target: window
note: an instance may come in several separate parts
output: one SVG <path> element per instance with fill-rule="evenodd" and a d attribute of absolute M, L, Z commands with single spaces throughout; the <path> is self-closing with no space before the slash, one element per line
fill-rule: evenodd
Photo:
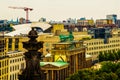
<path fill-rule="evenodd" d="M 8 46 L 9 50 L 12 50 L 12 38 L 9 38 L 9 41 Z"/>
<path fill-rule="evenodd" d="M 18 50 L 19 42 L 19 38 L 16 38 L 15 41 L 15 50 Z"/>
<path fill-rule="evenodd" d="M 1 75 L 1 69 L 0 71 L 0 77 Z"/>
<path fill-rule="evenodd" d="M 10 72 L 12 72 L 12 67 L 10 67 Z"/>
<path fill-rule="evenodd" d="M 1 67 L 1 61 L 0 63 L 0 69 Z"/>
<path fill-rule="evenodd" d="M 4 67 L 4 61 L 2 61 L 2 67 Z"/>

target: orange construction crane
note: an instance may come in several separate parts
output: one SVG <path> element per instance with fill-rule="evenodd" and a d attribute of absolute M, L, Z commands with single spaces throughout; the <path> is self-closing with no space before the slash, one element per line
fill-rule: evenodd
<path fill-rule="evenodd" d="M 22 7 L 11 7 L 11 6 L 8 8 L 17 9 L 24 9 L 25 12 L 26 10 L 26 22 L 27 24 L 29 19 L 28 18 L 28 13 L 29 9 L 31 12 L 33 9 L 34 8 Z"/>

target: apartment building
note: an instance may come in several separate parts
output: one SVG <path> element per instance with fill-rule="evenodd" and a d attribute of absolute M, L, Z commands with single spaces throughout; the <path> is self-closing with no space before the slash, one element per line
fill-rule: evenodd
<path fill-rule="evenodd" d="M 24 54 L 23 56 L 24 52 L 16 51 L 9 51 L 11 52 L 7 52 L 8 60 L 9 67 L 8 70 L 8 79 L 6 80 L 18 80 L 18 75 L 21 69 L 23 69 L 27 66 L 26 65 L 24 57 Z"/>
<path fill-rule="evenodd" d="M 6 56 L 5 47 L 5 40 L 3 35 L 1 36 L 0 37 L 0 80 L 7 80 L 8 78 L 8 66 L 9 68 L 8 64 L 9 66 L 8 61 L 8 57 Z"/>

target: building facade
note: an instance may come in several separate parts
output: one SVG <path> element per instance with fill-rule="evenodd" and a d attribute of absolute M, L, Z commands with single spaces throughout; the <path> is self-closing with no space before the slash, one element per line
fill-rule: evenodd
<path fill-rule="evenodd" d="M 26 66 L 24 57 L 23 53 L 25 52 L 15 51 L 9 51 L 11 52 L 7 52 L 7 55 L 9 59 L 8 60 L 9 67 L 8 70 L 8 79 L 6 80 L 18 80 L 18 75 L 21 69 L 24 69 Z"/>
<path fill-rule="evenodd" d="M 84 47 L 82 42 L 80 41 L 74 41 L 72 42 L 66 42 L 53 44 L 53 49 L 51 50 L 52 52 L 51 53 L 54 59 L 54 61 L 62 61 L 70 63 L 69 64 L 69 74 L 73 74 L 74 73 L 80 69 L 84 68 L 86 63 L 85 51 L 85 47 Z"/>
<path fill-rule="evenodd" d="M 120 29 L 120 19 L 118 19 L 116 20 L 116 24 Z"/>
<path fill-rule="evenodd" d="M 44 80 L 65 80 L 65 78 L 69 76 L 68 67 L 68 63 L 67 62 L 57 61 L 55 62 L 40 62 L 41 68 L 41 70 L 44 70 L 46 75 L 45 77 L 47 78 Z"/>
<path fill-rule="evenodd" d="M 6 56 L 5 47 L 5 40 L 3 36 L 0 36 L 0 80 L 8 80 L 8 70 L 9 66 L 8 61 L 8 57 Z"/>
<path fill-rule="evenodd" d="M 61 31 L 65 30 L 64 29 L 64 25 L 62 24 L 53 24 L 53 27 L 52 32 L 56 34 L 57 35 L 59 35 Z"/>
<path fill-rule="evenodd" d="M 44 62 L 39 63 L 41 64 L 41 69 L 45 71 L 46 75 L 46 80 L 65 80 L 65 78 L 66 78 L 70 75 L 76 72 L 80 69 L 84 68 L 88 68 L 91 67 L 92 63 L 92 61 L 91 57 L 87 58 L 89 57 L 86 58 L 85 53 L 85 47 L 83 46 L 83 42 L 81 41 L 73 41 L 69 42 L 64 42 L 54 43 L 52 44 L 53 46 L 50 53 L 52 55 L 47 56 L 48 60 Z M 49 59 L 51 59 L 52 57 L 52 61 L 50 60 Z M 49 62 L 50 61 L 52 62 Z"/>
<path fill-rule="evenodd" d="M 25 48 L 24 50 L 23 46 L 22 42 L 29 40 L 28 38 L 23 36 L 19 36 L 9 37 L 5 36 L 5 45 L 6 51 L 5 49 L 6 52 L 13 51 L 25 51 Z"/>
<path fill-rule="evenodd" d="M 111 37 L 113 38 L 108 38 L 107 41 L 107 43 L 104 43 L 104 39 L 93 39 L 84 41 L 84 45 L 85 43 L 87 48 L 86 50 L 86 54 L 92 55 L 93 59 L 93 60 L 97 60 L 98 58 L 98 56 L 100 52 L 104 52 L 117 51 L 120 49 L 120 37 Z"/>
<path fill-rule="evenodd" d="M 100 27 L 111 26 L 113 24 L 113 20 L 111 19 L 97 19 L 95 25 L 97 26 L 95 27 Z"/>
<path fill-rule="evenodd" d="M 91 19 L 90 21 L 89 19 L 85 20 L 87 19 L 83 20 L 78 19 L 77 22 L 79 25 L 84 26 L 94 26 L 94 20 Z"/>
<path fill-rule="evenodd" d="M 87 49 L 86 50 L 86 54 L 92 55 L 94 60 L 97 60 L 98 58 L 99 53 L 102 52 L 103 52 L 118 51 L 120 48 L 120 39 L 119 41 L 120 37 L 120 29 L 118 28 L 113 29 L 107 28 L 97 28 L 93 29 L 93 32 L 90 32 L 93 37 L 94 38 L 92 38 L 88 40 L 84 40 L 84 44 L 85 44 Z"/>
<path fill-rule="evenodd" d="M 111 14 L 113 15 L 106 15 L 106 19 L 114 21 L 113 22 L 113 24 L 115 24 L 117 20 L 117 15 L 115 14 Z"/>

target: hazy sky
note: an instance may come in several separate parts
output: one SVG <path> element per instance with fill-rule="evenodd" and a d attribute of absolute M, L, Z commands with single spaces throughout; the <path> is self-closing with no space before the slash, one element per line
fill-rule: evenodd
<path fill-rule="evenodd" d="M 72 18 L 76 18 L 78 19 L 82 17 L 86 17 L 87 19 L 91 19 L 91 18 L 95 19 L 99 19 L 102 18 L 102 19 L 106 18 L 106 15 L 109 14 L 117 14 L 119 19 L 120 17 L 120 0 L 0 0 L 0 19 L 14 19 L 22 17 L 25 17 L 26 15 L 25 11 L 21 9 L 14 9 L 8 8 L 8 6 L 25 7 L 30 7 L 34 9 L 34 10 L 29 12 L 29 19 L 33 21 L 37 21 L 40 19 L 38 18 L 44 17 L 48 20 L 64 20 L 71 17 Z"/>

